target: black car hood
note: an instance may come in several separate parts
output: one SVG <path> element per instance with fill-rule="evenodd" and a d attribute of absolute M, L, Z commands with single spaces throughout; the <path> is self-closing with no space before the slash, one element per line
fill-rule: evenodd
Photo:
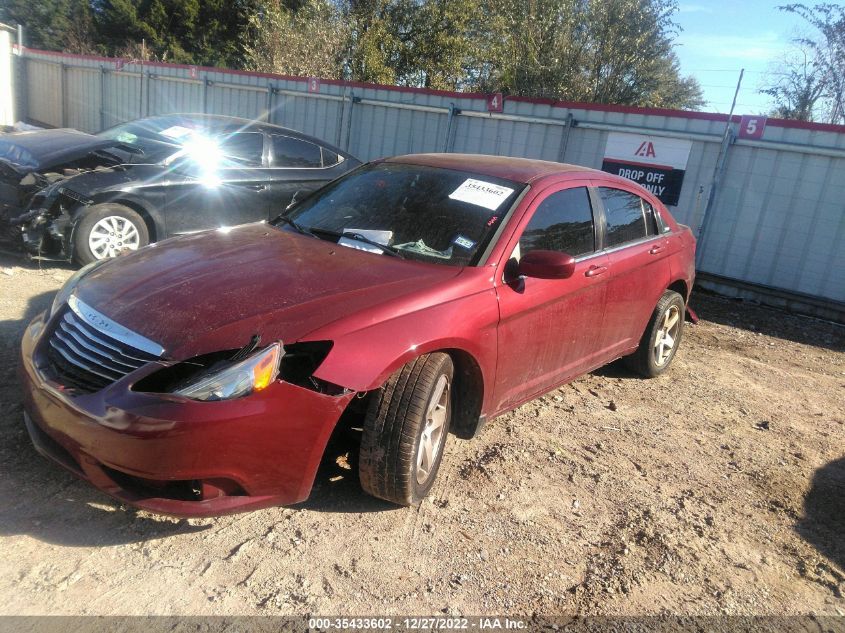
<path fill-rule="evenodd" d="M 113 139 L 105 139 L 72 129 L 52 129 L 0 134 L 0 159 L 14 166 L 21 172 L 40 171 L 80 159 L 93 152 L 104 149 L 119 146 L 120 142 Z"/>

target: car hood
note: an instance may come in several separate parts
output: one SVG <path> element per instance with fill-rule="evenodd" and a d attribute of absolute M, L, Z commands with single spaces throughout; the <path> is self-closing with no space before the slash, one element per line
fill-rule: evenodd
<path fill-rule="evenodd" d="M 244 346 L 255 333 L 266 343 L 276 339 L 291 343 L 334 321 L 443 282 L 459 275 L 462 268 L 414 262 L 353 249 L 257 223 L 226 230 L 215 230 L 166 240 L 117 259 L 94 270 L 77 286 L 77 295 L 86 303 L 118 323 L 164 346 L 167 357 L 182 359 L 212 351 Z"/>
<path fill-rule="evenodd" d="M 91 152 L 121 145 L 117 140 L 105 139 L 73 129 L 52 129 L 9 133 L 0 135 L 0 159 L 14 166 L 20 171 L 39 171 L 47 169 L 82 158 Z"/>

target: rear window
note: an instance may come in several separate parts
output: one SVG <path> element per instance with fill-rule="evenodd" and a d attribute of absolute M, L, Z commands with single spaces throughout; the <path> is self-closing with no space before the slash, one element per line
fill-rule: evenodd
<path fill-rule="evenodd" d="M 643 206 L 643 201 L 639 196 L 622 190 L 604 187 L 600 187 L 599 192 L 605 208 L 606 226 L 606 236 L 605 243 L 606 247 L 614 247 L 632 241 L 638 240 L 655 233 L 653 221 L 647 224 Z M 649 231 L 648 225 L 653 228 Z"/>
<path fill-rule="evenodd" d="M 323 166 L 321 148 L 316 144 L 303 140 L 275 134 L 272 138 L 272 148 L 273 154 L 271 163 L 273 167 L 318 168 Z"/>
<path fill-rule="evenodd" d="M 262 165 L 263 143 L 263 135 L 260 133 L 235 133 L 223 137 L 219 143 L 220 150 L 224 157 L 230 162 L 239 165 L 260 167 Z"/>

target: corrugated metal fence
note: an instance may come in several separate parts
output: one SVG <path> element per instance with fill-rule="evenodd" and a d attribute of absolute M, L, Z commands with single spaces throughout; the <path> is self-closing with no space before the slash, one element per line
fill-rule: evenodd
<path fill-rule="evenodd" d="M 503 113 L 488 112 L 486 96 L 329 81 L 310 83 L 307 79 L 165 64 L 137 64 L 119 60 L 69 55 L 24 49 L 17 59 L 20 115 L 55 126 L 67 126 L 93 132 L 141 116 L 179 112 L 204 112 L 262 119 L 325 139 L 364 159 L 407 153 L 441 151 L 494 154 L 547 159 L 601 168 L 608 133 L 616 131 L 691 140 L 692 144 L 679 204 L 671 209 L 678 220 L 699 231 L 716 164 L 723 164 L 700 244 L 699 268 L 711 285 L 724 292 L 749 295 L 776 304 L 792 306 L 838 320 L 845 320 L 845 127 L 769 120 L 761 139 L 737 140 L 725 145 L 723 161 L 719 160 L 727 117 L 722 115 L 506 98 Z"/>

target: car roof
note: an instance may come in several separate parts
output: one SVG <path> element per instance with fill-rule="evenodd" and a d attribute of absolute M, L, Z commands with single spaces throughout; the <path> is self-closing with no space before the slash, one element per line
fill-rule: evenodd
<path fill-rule="evenodd" d="M 414 154 L 398 156 L 387 159 L 388 162 L 422 165 L 459 170 L 528 184 L 548 176 L 563 174 L 581 173 L 588 176 L 614 179 L 611 174 L 582 166 L 535 159 L 476 154 L 436 153 Z"/>
<path fill-rule="evenodd" d="M 314 143 L 334 152 L 346 158 L 355 158 L 354 156 L 322 139 L 305 134 L 299 131 L 266 122 L 231 116 L 211 114 L 193 113 L 173 113 L 149 116 L 145 119 L 173 119 L 174 121 L 187 120 L 201 124 L 203 128 L 213 133 L 229 132 L 234 129 L 281 134 Z"/>

